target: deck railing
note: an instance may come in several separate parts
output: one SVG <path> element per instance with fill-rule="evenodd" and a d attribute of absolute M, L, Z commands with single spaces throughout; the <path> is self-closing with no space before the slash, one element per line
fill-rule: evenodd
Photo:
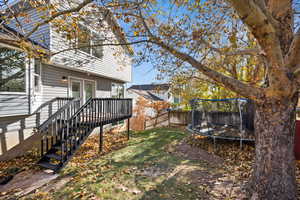
<path fill-rule="evenodd" d="M 41 154 L 43 155 L 55 144 L 60 140 L 61 140 L 60 135 L 61 130 L 63 130 L 66 125 L 66 123 L 75 113 L 80 107 L 80 99 L 72 99 L 72 100 L 63 105 L 61 100 L 61 102 L 60 102 L 62 106 L 41 125 L 37 128 L 38 132 L 42 135 L 41 146 Z"/>
<path fill-rule="evenodd" d="M 100 127 L 100 150 L 102 150 L 103 138 L 103 126 L 112 123 L 123 120 L 128 119 L 132 116 L 132 99 L 98 98 L 90 98 L 85 104 L 80 107 L 80 100 L 72 100 L 63 106 L 39 127 L 39 132 L 44 135 L 41 144 L 41 152 L 42 158 L 39 164 L 42 166 L 56 170 L 62 167 L 68 160 L 96 127 Z M 51 164 L 51 159 L 59 160 L 59 164 Z M 128 137 L 129 135 L 129 119 L 128 121 Z"/>
<path fill-rule="evenodd" d="M 96 127 L 100 127 L 102 133 L 102 129 L 104 125 L 124 120 L 130 118 L 132 115 L 132 100 L 130 99 L 101 98 L 92 98 L 76 112 L 69 120 L 67 124 L 68 128 L 62 132 L 63 143 L 65 143 L 67 148 L 65 149 L 69 152 L 65 154 L 67 155 L 71 154 L 72 149 L 75 149 L 82 143 L 78 141 L 84 141 L 91 131 Z M 100 148 L 102 148 L 102 142 L 100 141 Z M 102 136 L 100 136 L 100 140 L 102 141 Z"/>
<path fill-rule="evenodd" d="M 57 111 L 60 109 L 69 102 L 73 100 L 75 98 L 70 98 L 56 97 L 40 105 L 40 106 L 31 114 L 36 116 L 36 127 L 39 127 L 44 121 L 50 117 Z"/>

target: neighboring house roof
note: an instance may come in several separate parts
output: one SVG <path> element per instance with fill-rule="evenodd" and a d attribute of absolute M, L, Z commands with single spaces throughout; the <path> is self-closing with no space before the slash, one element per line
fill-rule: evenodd
<path fill-rule="evenodd" d="M 130 90 L 146 90 L 144 91 L 153 90 L 151 91 L 156 90 L 168 90 L 170 88 L 170 84 L 145 84 L 143 85 L 133 85 L 127 89 Z"/>
<path fill-rule="evenodd" d="M 164 100 L 154 94 L 149 91 L 141 90 L 131 89 L 127 89 L 130 90 L 132 92 L 133 92 L 143 97 L 148 100 L 153 101 L 164 101 Z"/>

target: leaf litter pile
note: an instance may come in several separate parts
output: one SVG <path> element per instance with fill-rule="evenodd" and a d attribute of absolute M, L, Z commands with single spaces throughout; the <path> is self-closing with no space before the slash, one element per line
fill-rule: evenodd
<path fill-rule="evenodd" d="M 228 174 L 224 175 L 230 179 L 230 180 L 235 182 L 240 183 L 245 186 L 250 177 L 253 170 L 252 165 L 254 161 L 255 153 L 255 149 L 253 141 L 248 143 L 243 143 L 242 150 L 240 147 L 240 142 L 227 140 L 216 140 L 215 146 L 212 139 L 204 136 L 192 135 L 186 139 L 187 143 L 192 146 L 200 148 L 218 156 L 224 159 L 224 166 Z M 298 188 L 297 187 L 298 193 L 298 197 L 300 200 L 300 161 L 296 161 L 296 177 Z"/>
<path fill-rule="evenodd" d="M 94 159 L 110 152 L 121 148 L 125 146 L 127 142 L 127 138 L 126 133 L 119 132 L 121 130 L 116 128 L 104 133 L 104 138 L 103 151 L 99 153 L 99 134 L 94 134 L 88 137 L 88 138 L 76 153 L 68 165 L 78 168 L 84 168 L 90 160 Z M 39 151 L 36 149 L 28 152 L 24 155 L 8 161 L 4 161 L 0 162 L 0 186 L 8 182 L 17 174 L 24 171 L 31 170 L 38 171 L 42 169 L 38 166 L 36 164 L 40 158 Z"/>
<path fill-rule="evenodd" d="M 90 136 L 80 148 L 68 165 L 73 167 L 83 167 L 88 164 L 88 161 L 92 160 L 110 152 L 113 151 L 117 150 L 126 146 L 127 142 L 127 135 L 119 129 L 114 129 L 112 130 L 104 133 L 103 151 L 99 153 L 99 135 L 97 134 Z"/>
<path fill-rule="evenodd" d="M 37 150 L 35 149 L 33 150 L 28 152 L 24 155 L 8 161 L 4 161 L 0 162 L 0 185 L 6 183 L 12 179 L 14 175 L 23 171 L 29 170 L 29 169 L 33 170 L 37 170 L 39 166 L 35 165 L 39 158 L 39 154 Z"/>
<path fill-rule="evenodd" d="M 199 148 L 215 155 L 223 159 L 223 166 L 225 170 L 222 170 L 222 176 L 219 177 L 216 186 L 210 193 L 217 197 L 214 199 L 221 199 L 220 194 L 225 194 L 229 186 L 221 186 L 230 183 L 230 197 L 238 197 L 238 193 L 242 192 L 240 187 L 246 185 L 252 171 L 252 165 L 254 157 L 254 143 L 243 143 L 243 148 L 241 151 L 239 142 L 221 140 L 217 140 L 215 147 L 213 142 L 210 138 L 194 135 L 185 138 L 184 142 L 194 147 Z M 71 177 L 73 182 L 79 182 L 81 177 L 89 177 L 90 183 L 97 181 L 97 177 L 102 177 L 101 171 L 105 171 L 104 167 L 109 167 L 110 165 L 102 165 L 100 171 L 98 166 L 96 168 L 89 166 L 91 161 L 101 157 L 103 155 L 115 150 L 117 150 L 127 146 L 127 138 L 125 133 L 120 133 L 119 130 L 113 130 L 109 132 L 104 133 L 104 145 L 103 152 L 99 153 L 99 134 L 91 135 L 68 164 L 69 167 L 64 170 L 61 177 L 58 181 L 57 188 L 49 188 L 38 190 L 30 197 L 27 199 L 52 199 L 49 196 L 49 191 L 58 190 L 61 188 L 60 183 L 64 181 L 69 182 Z M 1 175 L 11 174 L 30 169 L 34 169 L 38 170 L 38 168 L 35 164 L 39 156 L 37 151 L 32 151 L 22 157 L 6 162 L 0 162 Z M 84 196 L 90 199 L 98 199 L 95 195 L 91 194 L 84 186 L 79 190 L 74 190 L 73 199 L 79 198 Z M 300 162 L 296 161 L 296 172 L 298 185 L 300 186 Z M 77 176 L 71 176 L 76 171 L 78 172 Z"/>

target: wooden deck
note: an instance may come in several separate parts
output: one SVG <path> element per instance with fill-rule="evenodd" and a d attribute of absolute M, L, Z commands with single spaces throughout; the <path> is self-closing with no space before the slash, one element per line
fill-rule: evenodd
<path fill-rule="evenodd" d="M 109 124 L 127 119 L 128 119 L 127 137 L 129 138 L 130 119 L 132 115 L 132 99 L 118 99 L 108 98 L 106 99 L 94 98 L 89 100 L 89 101 L 78 109 L 78 105 L 79 100 L 72 100 L 62 107 L 38 128 L 38 132 L 43 135 L 41 143 L 41 154 L 42 158 L 39 162 L 40 166 L 57 171 L 63 167 L 70 159 L 85 140 L 96 127 L 100 127 L 99 150 L 102 151 L 103 145 L 103 126 Z"/>

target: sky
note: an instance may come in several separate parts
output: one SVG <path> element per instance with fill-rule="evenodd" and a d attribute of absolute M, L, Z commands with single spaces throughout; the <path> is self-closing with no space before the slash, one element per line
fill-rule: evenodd
<path fill-rule="evenodd" d="M 129 87 L 130 85 L 143 84 L 149 84 L 155 82 L 160 82 L 156 80 L 156 79 L 157 72 L 156 71 L 152 65 L 153 64 L 148 63 L 144 63 L 141 65 L 137 66 L 133 66 L 132 73 L 133 71 L 132 77 L 133 75 L 132 82 L 133 83 L 129 83 Z"/>

